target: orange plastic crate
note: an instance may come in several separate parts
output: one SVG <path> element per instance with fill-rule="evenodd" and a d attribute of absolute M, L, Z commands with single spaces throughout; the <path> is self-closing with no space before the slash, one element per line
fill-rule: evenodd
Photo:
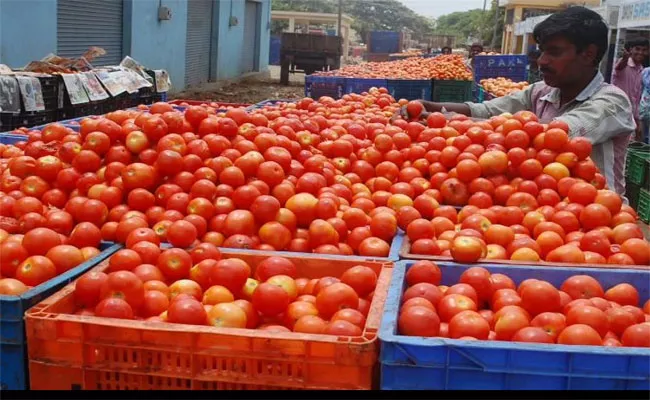
<path fill-rule="evenodd" d="M 347 269 L 355 265 L 366 265 L 376 271 L 379 278 L 363 334 L 359 337 L 345 337 L 292 333 L 278 333 L 258 330 L 223 328 L 113 319 L 73 315 L 76 310 L 73 300 L 74 282 L 33 308 L 25 315 L 31 388 L 35 390 L 58 389 L 110 390 L 114 389 L 151 390 L 155 389 L 204 390 L 263 389 L 370 389 L 377 387 L 378 331 L 392 272 L 393 262 L 349 261 L 344 259 L 287 257 L 294 262 L 301 277 L 316 278 L 327 276 L 339 276 Z M 242 251 L 224 252 L 223 258 L 241 258 L 254 268 L 268 256 Z M 102 271 L 108 267 L 105 261 L 94 269 Z"/>

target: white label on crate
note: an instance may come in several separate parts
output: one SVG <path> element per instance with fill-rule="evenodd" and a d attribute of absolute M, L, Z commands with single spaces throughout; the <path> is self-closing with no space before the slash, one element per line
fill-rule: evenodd
<path fill-rule="evenodd" d="M 19 84 L 24 106 L 24 110 L 28 112 L 40 111 L 44 111 L 45 109 L 42 93 L 40 82 L 36 77 L 16 76 Z"/>
<path fill-rule="evenodd" d="M 87 103 L 90 101 L 88 96 L 81 82 L 78 78 L 77 74 L 61 74 L 69 96 L 70 102 L 72 105 Z"/>
<path fill-rule="evenodd" d="M 19 113 L 20 111 L 20 91 L 18 82 L 14 76 L 0 76 L 0 111 L 4 112 Z"/>
<path fill-rule="evenodd" d="M 104 70 L 96 70 L 94 72 L 96 76 L 101 82 L 111 95 L 115 97 L 122 93 L 126 91 L 126 88 L 119 82 L 115 79 L 114 74 Z"/>
<path fill-rule="evenodd" d="M 165 70 L 154 70 L 156 85 L 156 92 L 161 93 L 168 92 L 170 88 L 171 83 L 168 72 Z"/>
<path fill-rule="evenodd" d="M 108 98 L 109 96 L 103 88 L 100 83 L 92 72 L 85 72 L 77 74 L 79 79 L 84 86 L 86 90 L 91 101 L 100 101 Z"/>

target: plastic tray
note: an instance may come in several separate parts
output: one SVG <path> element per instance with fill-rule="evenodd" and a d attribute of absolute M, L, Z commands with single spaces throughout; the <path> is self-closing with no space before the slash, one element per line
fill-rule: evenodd
<path fill-rule="evenodd" d="M 650 349 L 532 344 L 492 341 L 470 341 L 440 338 L 413 337 L 398 335 L 396 325 L 401 300 L 405 287 L 405 272 L 414 261 L 403 261 L 395 265 L 379 335 L 381 343 L 381 390 L 409 389 L 430 390 L 451 390 L 462 389 L 485 390 L 650 390 Z M 517 284 L 528 278 L 544 279 L 557 286 L 570 276 L 578 274 L 589 275 L 599 280 L 605 289 L 619 283 L 633 283 L 638 290 L 643 303 L 649 297 L 650 273 L 645 271 L 577 269 L 544 269 L 533 267 L 511 267 L 489 266 L 490 273 L 503 273 L 513 279 Z M 471 266 L 449 263 L 437 263 L 442 272 L 442 284 L 449 285 L 457 282 L 461 274 Z"/>
<path fill-rule="evenodd" d="M 183 389 L 223 390 L 242 389 L 371 389 L 378 356 L 377 333 L 392 272 L 392 263 L 363 262 L 326 258 L 314 259 L 291 256 L 299 275 L 311 278 L 338 276 L 349 267 L 361 264 L 374 269 L 379 277 L 364 331 L 361 337 L 340 337 L 336 336 L 270 332 L 258 330 L 221 328 L 99 318 L 71 315 L 75 311 L 72 297 L 74 289 L 73 283 L 30 310 L 26 317 L 31 389 L 102 389 Z M 241 257 L 253 268 L 266 257 L 247 251 L 222 251 L 223 258 Z M 106 262 L 94 269 L 103 270 L 108 266 Z"/>
<path fill-rule="evenodd" d="M 337 99 L 341 98 L 346 92 L 347 79 L 343 77 L 317 76 L 312 75 L 307 75 L 305 78 L 305 96 L 310 97 L 314 99 L 318 99 L 323 96 L 328 96 Z"/>
<path fill-rule="evenodd" d="M 50 296 L 81 275 L 119 250 L 120 246 L 104 244 L 100 247 L 103 251 L 96 257 L 38 286 L 19 296 L 12 296 L 0 295 L 0 389 L 23 390 L 28 388 L 27 355 L 27 341 L 25 335 L 25 324 L 23 318 L 26 311 L 36 304 Z"/>
<path fill-rule="evenodd" d="M 376 87 L 376 88 L 387 87 L 388 79 L 374 79 L 352 78 L 348 78 L 347 81 L 346 93 L 349 94 L 353 93 L 360 94 L 364 92 L 368 92 L 371 88 Z"/>
<path fill-rule="evenodd" d="M 527 77 L 527 71 L 528 59 L 527 55 L 486 55 L 482 56 L 476 56 L 473 63 L 475 80 L 478 82 L 482 79 L 503 77 L 508 78 L 516 82 L 525 81 Z"/>
<path fill-rule="evenodd" d="M 433 89 L 431 80 L 397 80 L 389 79 L 386 86 L 389 92 L 394 99 L 398 100 L 402 98 L 409 100 L 421 99 L 424 100 L 432 100 L 432 93 Z"/>
<path fill-rule="evenodd" d="M 460 103 L 472 100 L 473 81 L 443 80 L 433 80 L 433 93 L 432 97 L 434 102 L 449 102 Z"/>
<path fill-rule="evenodd" d="M 576 264 L 553 262 L 539 261 L 536 265 L 540 267 L 557 268 L 579 268 L 602 269 L 629 269 L 650 271 L 650 266 L 638 265 L 599 264 L 590 265 L 586 264 Z M 411 244 L 408 237 L 404 235 L 399 253 L 399 260 L 428 260 L 437 262 L 441 261 L 452 262 L 452 257 L 422 255 L 414 254 L 410 253 Z M 529 261 L 503 260 L 481 260 L 474 265 L 482 265 L 521 266 L 530 265 Z"/>

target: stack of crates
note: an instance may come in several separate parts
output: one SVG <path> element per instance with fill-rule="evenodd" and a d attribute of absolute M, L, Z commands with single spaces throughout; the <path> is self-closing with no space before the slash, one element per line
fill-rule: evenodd
<path fill-rule="evenodd" d="M 328 96 L 337 99 L 341 98 L 346 92 L 346 78 L 333 76 L 325 76 L 307 75 L 305 78 L 305 96 L 310 97 L 314 99 L 318 99 L 323 96 Z"/>

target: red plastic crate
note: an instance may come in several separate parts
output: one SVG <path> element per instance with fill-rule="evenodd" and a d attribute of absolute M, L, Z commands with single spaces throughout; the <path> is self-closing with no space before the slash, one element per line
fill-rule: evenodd
<path fill-rule="evenodd" d="M 488 259 L 480 259 L 476 264 L 523 266 L 529 266 L 531 265 L 543 267 L 583 268 L 606 269 L 624 269 L 649 270 L 650 266 L 640 265 L 597 264 L 578 264 L 540 261 L 536 262 L 512 260 Z M 454 261 L 451 257 L 441 256 L 435 256 L 414 254 L 410 253 L 411 245 L 409 238 L 405 234 L 399 254 L 399 260 L 418 260 L 441 261 Z"/>
<path fill-rule="evenodd" d="M 73 315 L 76 310 L 73 300 L 74 283 L 69 285 L 51 297 L 35 306 L 26 314 L 26 329 L 28 342 L 31 389 L 85 389 L 89 390 L 134 389 L 227 390 L 242 389 L 370 389 L 378 385 L 377 372 L 378 348 L 377 334 L 391 276 L 393 263 L 324 258 L 289 257 L 296 266 L 300 276 L 315 278 L 326 276 L 339 276 L 347 269 L 355 265 L 366 265 L 378 273 L 378 281 L 363 335 L 358 337 L 269 332 L 258 330 L 223 328 L 113 319 Z M 223 250 L 223 258 L 242 258 L 254 269 L 267 256 L 255 253 Z M 103 263 L 94 270 L 104 270 L 108 263 Z"/>

